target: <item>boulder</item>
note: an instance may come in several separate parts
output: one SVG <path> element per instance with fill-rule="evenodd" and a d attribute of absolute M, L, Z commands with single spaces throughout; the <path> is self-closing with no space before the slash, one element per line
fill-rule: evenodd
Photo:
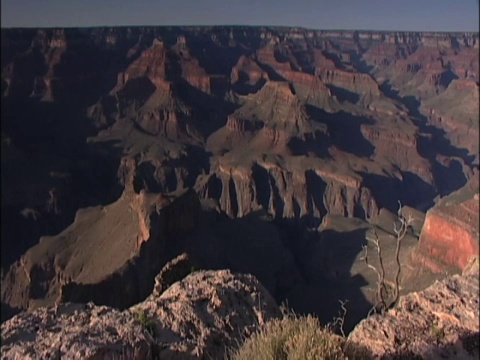
<path fill-rule="evenodd" d="M 143 302 L 130 308 L 130 312 L 142 314 L 151 321 L 159 358 L 164 359 L 199 359 L 204 358 L 221 359 L 225 356 L 227 349 L 238 345 L 245 337 L 250 335 L 269 320 L 280 316 L 280 312 L 274 300 L 265 288 L 252 275 L 234 274 L 228 270 L 202 271 L 195 272 L 170 287 L 159 297 L 153 294 Z"/>
<path fill-rule="evenodd" d="M 123 312 L 104 306 L 96 306 L 91 303 L 85 305 L 83 304 L 66 303 L 57 307 L 44 307 L 31 312 L 24 312 L 3 323 L 1 327 L 2 339 L 1 358 L 6 359 L 110 359 L 122 356 L 132 359 L 152 359 L 152 339 L 142 325 L 129 312 Z"/>
<path fill-rule="evenodd" d="M 419 356 L 424 359 L 454 358 L 469 359 L 478 359 L 479 353 L 479 277 L 479 257 L 473 257 L 464 270 L 462 275 L 454 275 L 434 284 L 423 291 L 410 294 L 401 298 L 398 306 L 390 310 L 384 315 L 376 314 L 362 321 L 349 336 L 349 340 L 364 345 L 376 356 L 383 358 L 392 358 L 400 355 Z"/>
<path fill-rule="evenodd" d="M 1 357 L 11 359 L 151 359 L 157 357 L 163 359 L 177 359 L 224 358 L 228 348 L 234 347 L 268 321 L 280 315 L 280 310 L 269 293 L 252 275 L 234 274 L 227 270 L 219 271 L 198 271 L 175 283 L 160 295 L 153 293 L 144 301 L 122 312 L 106 306 L 96 306 L 92 303 L 84 304 L 68 303 L 39 308 L 31 312 L 23 312 L 1 324 L 2 341 Z M 184 257 L 180 256 L 177 262 L 183 264 Z"/>

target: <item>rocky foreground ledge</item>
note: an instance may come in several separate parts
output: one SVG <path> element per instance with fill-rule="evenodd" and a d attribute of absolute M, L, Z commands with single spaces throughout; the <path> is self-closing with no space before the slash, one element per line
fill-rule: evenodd
<path fill-rule="evenodd" d="M 423 291 L 409 294 L 401 298 L 397 307 L 389 311 L 384 315 L 374 315 L 361 322 L 349 336 L 349 340 L 366 346 L 376 357 L 384 359 L 395 358 L 402 354 L 404 358 L 433 359 L 479 359 L 479 257 L 473 257 L 463 271 L 462 275 L 454 275 L 435 283 Z"/>
<path fill-rule="evenodd" d="M 279 316 L 280 312 L 274 300 L 261 284 L 252 275 L 234 274 L 227 270 L 221 271 L 198 271 L 175 283 L 159 296 L 153 294 L 143 302 L 123 312 L 104 306 L 96 306 L 90 303 L 85 305 L 69 303 L 61 304 L 56 311 L 54 307 L 40 308 L 30 313 L 24 312 L 3 323 L 1 327 L 2 337 L 1 359 L 150 359 L 154 358 L 169 359 L 223 359 L 227 348 L 236 345 L 267 321 Z"/>
<path fill-rule="evenodd" d="M 157 277 L 154 292 L 144 301 L 122 312 L 109 307 L 68 303 L 19 314 L 1 325 L 2 338 L 1 359 L 224 359 L 228 352 L 269 321 L 280 316 L 279 308 L 266 289 L 252 275 L 234 274 L 227 270 L 213 271 L 196 271 L 169 286 L 172 280 L 182 278 L 189 263 L 188 258 L 181 256 L 168 264 Z M 425 290 L 402 297 L 397 307 L 383 315 L 374 315 L 361 322 L 349 336 L 348 341 L 359 344 L 371 353 L 373 358 L 383 359 L 396 358 L 421 358 L 426 359 L 453 358 L 467 359 L 479 357 L 479 258 L 473 258 L 461 275 L 455 275 L 434 284 Z"/>

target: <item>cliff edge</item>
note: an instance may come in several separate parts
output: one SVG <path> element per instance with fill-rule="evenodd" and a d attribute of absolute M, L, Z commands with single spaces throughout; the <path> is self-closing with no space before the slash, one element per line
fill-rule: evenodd
<path fill-rule="evenodd" d="M 175 283 L 159 296 L 153 294 L 144 301 L 122 312 L 106 306 L 96 306 L 91 303 L 85 304 L 66 303 L 55 306 L 38 308 L 32 312 L 22 312 L 1 325 L 2 340 L 1 359 L 150 359 L 154 358 L 169 359 L 181 359 L 224 358 L 227 348 L 238 345 L 244 337 L 248 336 L 267 321 L 279 316 L 280 312 L 275 302 L 268 292 L 252 275 L 234 274 L 227 270 L 218 271 L 198 271 Z"/>
<path fill-rule="evenodd" d="M 390 310 L 383 316 L 378 314 L 371 316 L 360 323 L 349 336 L 349 340 L 364 345 L 377 357 L 387 359 L 401 354 L 415 358 L 430 359 L 448 358 L 465 359 L 478 359 L 479 353 L 479 257 L 473 257 L 460 275 L 454 275 L 434 284 L 423 291 L 409 294 L 401 298 L 398 306 Z"/>

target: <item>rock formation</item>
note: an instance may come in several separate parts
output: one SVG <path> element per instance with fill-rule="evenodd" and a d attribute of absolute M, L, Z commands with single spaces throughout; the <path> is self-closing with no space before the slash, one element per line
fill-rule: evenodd
<path fill-rule="evenodd" d="M 142 325 L 131 314 L 106 307 L 98 307 L 91 304 L 81 304 L 67 303 L 59 306 L 56 314 L 53 307 L 43 307 L 31 313 L 22 313 L 2 324 L 2 344 L 1 353 L 3 358 L 20 359 L 32 358 L 45 359 L 57 359 L 61 358 L 78 359 L 111 358 L 115 356 L 124 356 L 137 359 L 152 359 L 151 339 Z"/>
<path fill-rule="evenodd" d="M 155 283 L 152 295 L 157 297 L 161 295 L 167 289 L 176 282 L 180 281 L 192 272 L 196 270 L 194 264 L 190 259 L 187 253 L 184 253 L 167 263 L 159 274 L 155 278 Z"/>
<path fill-rule="evenodd" d="M 402 356 L 426 359 L 449 358 L 473 359 L 479 357 L 479 315 L 478 311 L 479 303 L 478 299 L 479 285 L 479 262 L 478 257 L 473 257 L 461 275 L 454 275 L 434 284 L 423 291 L 402 297 L 398 305 L 384 315 L 374 315 L 361 322 L 349 336 L 349 340 L 366 346 L 375 356 L 387 359 Z"/>
<path fill-rule="evenodd" d="M 2 194 L 2 320 L 23 309 L 34 309 L 60 300 L 113 306 L 124 309 L 145 299 L 153 290 L 155 278 L 164 265 L 183 252 L 200 269 L 229 269 L 255 275 L 277 301 L 294 301 L 297 309 L 314 312 L 327 322 L 336 314 L 338 295 L 349 299 L 358 310 L 348 325 L 353 327 L 375 300 L 364 290 L 375 286 L 375 277 L 360 260 L 370 226 L 375 226 L 386 245 L 385 256 L 393 263 L 392 228 L 399 202 L 426 221 L 404 243 L 400 257 L 407 264 L 401 278 L 402 292 L 424 289 L 434 279 L 450 271 L 459 271 L 478 248 L 478 228 L 474 226 L 478 167 L 478 33 L 446 33 L 338 31 L 319 31 L 296 28 L 227 27 L 156 27 L 73 29 L 2 29 Z M 301 295 L 302 291 L 318 295 L 320 289 L 328 291 L 326 306 L 313 305 Z M 334 247 L 344 235 L 348 249 Z M 331 254 L 349 254 L 336 263 Z M 335 292 L 325 284 L 342 283 Z M 455 192 L 467 186 L 473 187 L 460 195 Z"/>
<path fill-rule="evenodd" d="M 172 285 L 162 295 L 153 294 L 144 301 L 123 312 L 104 306 L 95 306 L 91 303 L 85 304 L 66 303 L 59 306 L 56 313 L 53 307 L 44 307 L 31 312 L 22 313 L 2 324 L 2 358 L 19 359 L 30 358 L 107 359 L 119 357 L 135 359 L 152 359 L 157 357 L 169 359 L 192 359 L 206 357 L 223 358 L 227 349 L 237 346 L 240 341 L 270 320 L 279 316 L 280 312 L 274 300 L 261 284 L 251 275 L 236 274 L 224 271 L 199 271 Z"/>
<path fill-rule="evenodd" d="M 3 298 L 14 307 L 35 308 L 40 305 L 52 304 L 59 295 L 61 287 L 66 301 L 94 301 L 99 304 L 109 304 L 124 308 L 150 292 L 154 276 L 176 251 L 173 244 L 168 245 L 162 242 L 162 238 L 174 234 L 180 239 L 182 235 L 191 231 L 198 220 L 199 202 L 194 193 L 193 201 L 188 200 L 190 194 L 184 194 L 172 206 L 160 196 L 148 196 L 143 192 L 139 194 L 125 194 L 116 202 L 108 206 L 80 211 L 72 225 L 56 237 L 42 238 L 39 244 L 33 247 L 17 262 L 13 266 L 5 278 L 14 282 L 7 281 L 2 289 Z M 125 291 L 122 296 L 105 290 L 112 286 L 118 286 L 120 280 Z M 162 234 L 152 234 L 152 229 L 163 223 L 168 224 L 161 227 Z M 150 252 L 159 253 L 158 257 L 151 257 L 145 248 L 150 248 Z M 78 236 L 82 238 L 82 243 L 78 243 Z M 103 291 L 98 291 L 98 287 L 104 287 Z"/>
<path fill-rule="evenodd" d="M 452 267 L 459 271 L 463 270 L 471 257 L 477 255 L 479 251 L 479 228 L 478 219 L 479 209 L 478 172 L 466 186 L 446 197 L 441 199 L 438 204 L 428 211 L 426 217 L 419 241 L 416 260 L 424 264 L 432 270 L 438 272 L 444 271 L 447 268 Z"/>
<path fill-rule="evenodd" d="M 466 80 L 453 80 L 444 92 L 423 102 L 421 109 L 428 119 L 430 123 L 444 130 L 447 138 L 456 146 L 461 146 L 461 144 L 466 144 L 470 155 L 475 157 L 477 163 L 479 150 L 477 141 L 479 135 L 478 124 L 479 84 L 472 79 Z"/>
<path fill-rule="evenodd" d="M 239 340 L 253 333 L 257 328 L 262 326 L 269 320 L 280 315 L 274 300 L 258 281 L 254 277 L 247 275 L 233 274 L 228 271 L 199 271 L 193 273 L 183 280 L 174 284 L 159 297 L 152 295 L 143 302 L 130 308 L 131 312 L 143 312 L 154 321 L 153 331 L 159 347 L 159 356 L 167 358 L 182 353 L 201 358 L 205 356 L 215 358 L 222 358 L 229 347 L 236 346 Z"/>

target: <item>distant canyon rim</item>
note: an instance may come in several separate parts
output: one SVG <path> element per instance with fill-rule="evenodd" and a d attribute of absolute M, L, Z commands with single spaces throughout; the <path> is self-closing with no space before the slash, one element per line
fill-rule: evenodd
<path fill-rule="evenodd" d="M 375 229 L 382 247 L 388 282 L 392 283 L 395 272 L 395 225 L 398 209 L 415 219 L 401 246 L 401 293 L 420 290 L 447 274 L 461 271 L 478 249 L 479 87 L 479 33 L 325 31 L 283 27 L 218 26 L 214 27 L 140 27 L 1 30 L 2 102 L 1 112 L 2 234 L 2 321 L 23 310 L 54 304 L 57 300 L 107 305 L 124 309 L 145 299 L 152 292 L 155 277 L 166 263 L 182 253 L 188 253 L 199 269 L 226 269 L 255 275 L 279 303 L 285 301 L 295 312 L 315 314 L 326 324 L 340 312 L 340 301 L 347 300 L 346 331 L 351 330 L 375 304 L 376 274 L 365 265 L 363 245 L 373 254 L 374 246 L 366 240 Z"/>

